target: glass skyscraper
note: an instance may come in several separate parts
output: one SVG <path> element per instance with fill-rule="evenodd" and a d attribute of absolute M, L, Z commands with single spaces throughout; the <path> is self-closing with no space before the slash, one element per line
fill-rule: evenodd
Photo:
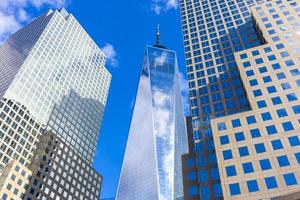
<path fill-rule="evenodd" d="M 176 53 L 159 44 L 159 32 L 158 32 L 157 44 L 153 46 L 147 46 L 139 81 L 137 94 L 134 107 L 125 154 L 118 187 L 117 196 L 118 200 L 150 200 L 183 199 L 182 176 L 181 155 L 187 152 L 187 140 L 184 116 L 183 114 L 179 82 Z"/>
<path fill-rule="evenodd" d="M 59 10 L 51 10 L 37 18 L 14 34 L 0 47 L 0 170 L 0 174 L 7 164 L 16 160 L 22 165 L 29 166 L 36 151 L 36 146 L 44 131 L 51 131 L 65 143 L 72 153 L 84 159 L 86 170 L 90 171 L 95 154 L 99 131 L 107 98 L 111 77 L 105 66 L 105 56 L 97 45 L 73 16 L 64 9 Z M 90 180 L 75 173 L 76 178 L 85 183 Z M 93 197 L 99 197 L 99 191 L 93 191 Z M 66 154 L 60 150 L 58 155 L 65 158 Z M 70 183 L 63 179 L 64 186 Z M 82 198 L 78 192 L 76 198 Z M 65 190 L 70 189 L 75 190 L 67 186 Z M 80 191 L 85 191 L 84 186 Z"/>
<path fill-rule="evenodd" d="M 297 78 L 298 70 L 296 66 L 299 61 L 299 48 L 295 38 L 299 36 L 299 2 L 291 0 L 277 0 L 272 3 L 264 3 L 268 1 L 236 0 L 181 0 L 181 15 L 189 83 L 192 124 L 192 142 L 189 154 L 183 155 L 184 199 L 261 199 L 280 198 L 299 190 L 299 150 L 300 140 L 295 130 L 299 127 L 297 98 Z"/>

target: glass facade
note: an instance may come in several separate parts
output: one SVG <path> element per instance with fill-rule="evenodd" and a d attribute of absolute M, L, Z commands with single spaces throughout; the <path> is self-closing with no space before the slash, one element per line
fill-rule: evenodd
<path fill-rule="evenodd" d="M 35 20 L 10 37 L 0 48 L 0 63 L 1 61 L 0 76 L 0 97 L 16 102 L 26 107 L 29 111 L 31 116 L 48 130 L 52 130 L 61 137 L 89 162 L 92 163 L 95 154 L 99 130 L 108 93 L 111 76 L 104 66 L 105 57 L 99 48 L 73 16 L 63 9 L 48 12 Z M 0 110 L 0 113 L 5 111 Z"/>
<path fill-rule="evenodd" d="M 181 155 L 187 152 L 187 141 L 184 117 L 182 107 L 179 83 L 176 53 L 159 46 L 147 46 L 143 65 L 140 77 L 136 99 L 123 163 L 117 194 L 117 199 L 123 200 L 162 199 L 183 199 Z"/>

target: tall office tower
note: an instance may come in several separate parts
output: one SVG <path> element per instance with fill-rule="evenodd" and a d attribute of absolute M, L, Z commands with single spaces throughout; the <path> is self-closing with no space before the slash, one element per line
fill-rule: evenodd
<path fill-rule="evenodd" d="M 234 52 L 236 52 L 263 44 L 264 42 L 258 35 L 252 23 L 250 12 L 250 7 L 259 3 L 264 2 L 264 0 L 181 0 L 180 5 L 181 17 L 184 43 L 190 95 L 190 106 L 193 130 L 193 141 L 190 153 L 182 156 L 185 199 L 222 199 L 222 189 L 211 127 L 211 119 L 250 110 L 250 106 L 246 96 L 246 92 L 242 84 L 234 55 Z"/>
<path fill-rule="evenodd" d="M 38 144 L 32 161 L 29 167 L 32 173 L 32 175 L 27 187 L 27 190 L 23 199 L 27 200 L 32 199 L 68 199 L 99 200 L 102 180 L 102 176 L 96 172 L 93 168 L 89 167 L 89 163 L 61 139 L 55 135 L 51 130 L 43 134 Z"/>
<path fill-rule="evenodd" d="M 300 137 L 299 133 L 300 127 L 300 94 L 299 90 L 300 84 L 300 2 L 296 0 L 274 0 L 251 8 L 253 21 L 257 29 L 267 44 L 238 52 L 235 55 L 242 81 L 246 89 L 251 109 L 250 111 L 212 120 L 212 127 L 223 192 L 225 199 L 299 199 L 300 183 Z"/>
<path fill-rule="evenodd" d="M 179 199 L 183 199 L 181 159 L 181 155 L 187 152 L 187 141 L 184 118 L 181 101 L 176 52 L 169 50 L 160 44 L 159 31 L 158 29 L 157 38 L 157 43 L 153 46 L 147 46 L 139 81 L 137 94 L 134 107 L 125 154 L 118 187 L 117 195 L 116 199 L 121 200 L 151 200 Z"/>
<path fill-rule="evenodd" d="M 187 57 L 188 70 L 190 82 L 191 107 L 193 120 L 194 138 L 193 152 L 183 157 L 185 189 L 185 199 L 217 199 L 224 195 L 224 199 L 267 199 L 296 191 L 299 175 L 297 144 L 299 140 L 293 129 L 297 130 L 297 105 L 293 104 L 297 102 L 296 81 L 298 56 L 299 50 L 295 37 L 299 32 L 299 5 L 296 1 L 279 0 L 252 8 L 254 1 L 208 1 L 195 2 L 182 1 L 182 18 Z M 204 121 L 207 112 L 215 119 Z M 246 89 L 247 99 L 241 85 Z M 201 48 L 198 57 L 196 48 Z M 248 10 L 253 8 L 251 15 Z M 214 83 L 215 75 L 218 82 Z M 202 86 L 203 81 L 208 82 Z M 248 112 L 240 111 L 252 110 Z"/>
<path fill-rule="evenodd" d="M 88 163 L 86 170 L 90 169 L 94 158 L 99 130 L 101 123 L 110 83 L 111 76 L 104 66 L 105 56 L 75 18 L 64 9 L 59 10 L 50 10 L 11 36 L 0 48 L 0 149 L 0 173 L 8 162 L 15 160 L 24 166 L 29 166 L 39 138 L 45 130 L 50 130 L 72 149 L 83 159 Z"/>

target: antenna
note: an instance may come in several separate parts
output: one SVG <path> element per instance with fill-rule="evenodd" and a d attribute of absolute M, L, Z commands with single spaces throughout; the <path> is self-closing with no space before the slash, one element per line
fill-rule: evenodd
<path fill-rule="evenodd" d="M 160 45 L 160 26 L 158 23 L 157 28 L 156 41 L 156 45 Z"/>

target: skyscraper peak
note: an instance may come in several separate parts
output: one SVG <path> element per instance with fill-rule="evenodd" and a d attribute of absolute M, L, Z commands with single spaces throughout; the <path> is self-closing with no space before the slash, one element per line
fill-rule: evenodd
<path fill-rule="evenodd" d="M 162 48 L 163 49 L 168 49 L 166 47 L 160 44 L 160 24 L 157 24 L 156 37 L 156 45 L 155 43 L 154 47 Z"/>

